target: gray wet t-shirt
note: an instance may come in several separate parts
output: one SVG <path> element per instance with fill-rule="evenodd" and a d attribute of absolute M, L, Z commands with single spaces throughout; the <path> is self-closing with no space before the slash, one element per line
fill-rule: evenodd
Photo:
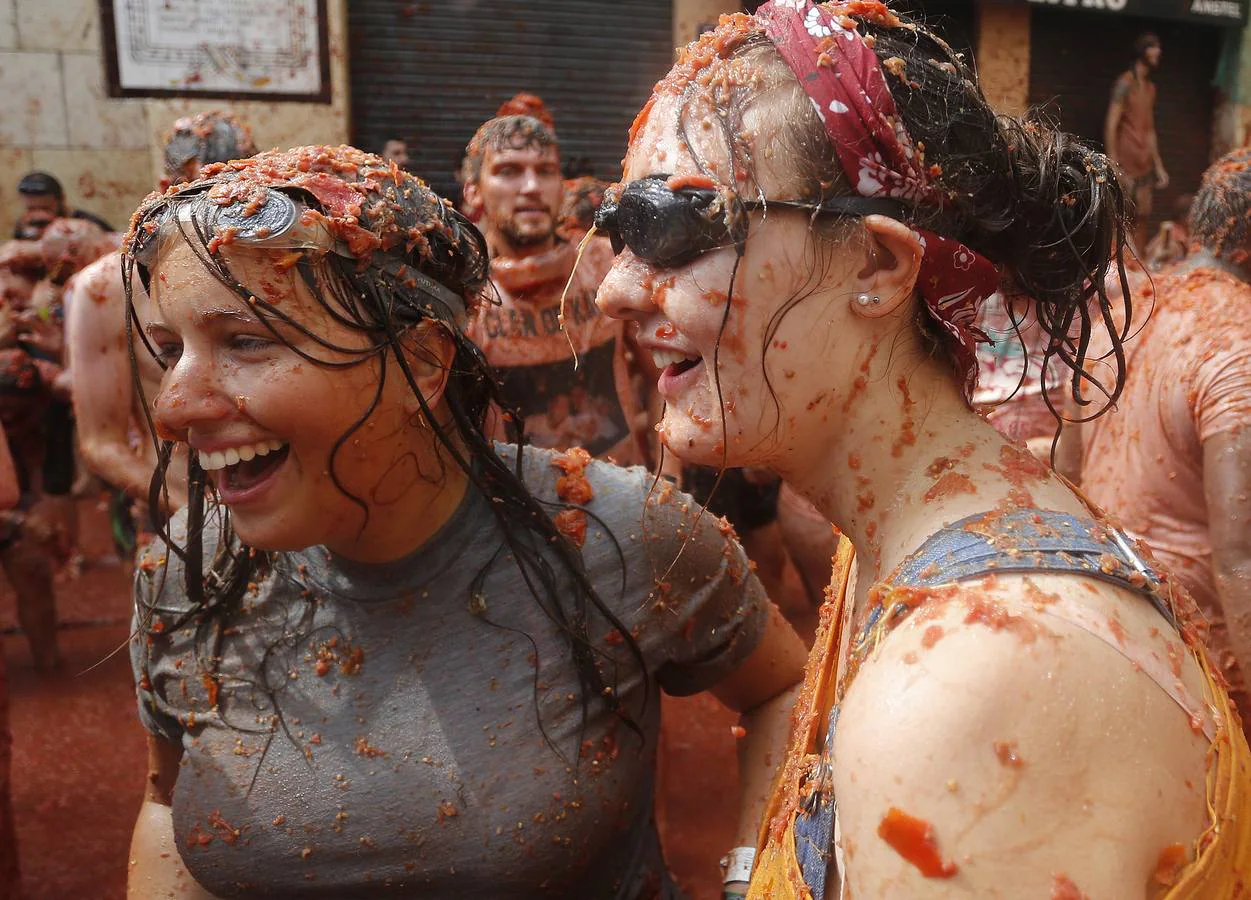
<path fill-rule="evenodd" d="M 141 720 L 151 732 L 185 748 L 172 806 L 177 846 L 194 878 L 219 898 L 652 898 L 672 895 L 652 817 L 653 774 L 659 718 L 658 688 L 684 695 L 710 687 L 741 663 L 757 644 L 765 623 L 763 592 L 721 522 L 663 483 L 650 495 L 652 475 L 595 462 L 585 472 L 593 490 L 583 551 L 587 573 L 642 649 L 649 685 L 619 635 L 602 616 L 591 615 L 593 642 L 607 657 L 605 671 L 644 733 L 641 739 L 593 696 L 583 725 L 578 681 L 566 639 L 529 592 L 507 551 L 487 499 L 471 488 L 456 513 L 433 538 L 406 559 L 382 565 L 357 565 L 319 548 L 278 555 L 272 571 L 256 581 L 223 637 L 216 680 L 201 664 L 209 648 L 182 617 L 188 608 L 178 559 L 155 544 L 136 576 L 137 638 L 132 646 Z M 554 453 L 528 449 L 525 480 L 537 498 L 556 501 Z M 216 515 L 210 511 L 204 538 L 206 560 L 217 544 Z"/>

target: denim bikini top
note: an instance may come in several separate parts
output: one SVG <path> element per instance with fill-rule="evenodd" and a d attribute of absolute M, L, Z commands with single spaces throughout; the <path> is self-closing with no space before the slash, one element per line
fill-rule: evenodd
<path fill-rule="evenodd" d="M 1143 596 L 1176 631 L 1179 626 L 1159 576 L 1135 553 L 1128 538 L 1116 529 L 1089 519 L 1049 510 L 1028 508 L 974 515 L 940 529 L 898 568 L 889 582 L 892 587 L 934 588 L 997 574 L 1076 574 L 1104 581 Z M 836 807 L 832 789 L 833 745 L 839 710 L 837 705 L 831 709 L 821 759 L 812 777 L 813 788 L 798 811 L 794 828 L 796 857 L 814 900 L 824 900 L 827 875 L 835 845 Z M 853 661 L 869 655 L 882 637 L 902 621 L 914 607 L 906 602 L 892 602 L 889 590 L 868 611 L 864 624 L 849 646 Z M 1124 652 L 1107 634 L 1098 633 L 1092 622 L 1074 622 Z M 1161 684 L 1186 709 L 1174 686 Z"/>

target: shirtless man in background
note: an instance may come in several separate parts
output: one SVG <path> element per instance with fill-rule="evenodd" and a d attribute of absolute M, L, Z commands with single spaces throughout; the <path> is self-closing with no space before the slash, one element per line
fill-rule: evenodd
<path fill-rule="evenodd" d="M 1159 151 L 1155 119 L 1156 85 L 1151 78 L 1161 59 L 1161 41 L 1155 34 L 1145 33 L 1135 41 L 1135 63 L 1115 81 L 1105 123 L 1105 148 L 1107 155 L 1120 167 L 1126 189 L 1134 201 L 1135 233 L 1135 251 L 1143 254 L 1147 241 L 1148 223 L 1153 207 L 1153 192 L 1167 187 L 1170 180 Z"/>
<path fill-rule="evenodd" d="M 66 314 L 77 273 L 119 248 L 120 236 L 87 219 L 66 217 L 54 220 L 45 230 L 39 242 L 44 277 L 34 287 L 25 309 L 16 315 L 19 345 L 36 359 L 65 368 Z M 79 518 L 76 497 L 84 495 L 90 482 L 76 453 L 76 425 L 68 389 L 68 378 L 62 375 L 46 407 L 40 507 L 57 534 L 51 549 L 61 562 L 63 575 L 76 579 L 85 563 L 79 544 Z"/>
<path fill-rule="evenodd" d="M 146 417 L 131 375 L 131 348 L 126 341 L 126 302 L 119 255 L 115 251 L 87 268 L 74 281 L 68 319 L 68 360 L 74 387 L 73 396 L 83 460 L 93 472 L 140 505 L 146 503 L 158 452 L 151 442 L 135 437 L 147 431 L 135 426 Z M 192 181 L 206 164 L 251 156 L 257 151 L 249 128 L 229 115 L 213 111 L 178 120 L 164 142 L 165 175 L 169 182 Z M 150 399 L 156 395 L 163 371 L 135 336 L 132 343 L 143 395 Z M 185 456 L 172 462 L 164 504 L 170 512 L 185 505 Z M 147 294 L 138 285 L 133 300 L 138 308 L 148 302 Z"/>

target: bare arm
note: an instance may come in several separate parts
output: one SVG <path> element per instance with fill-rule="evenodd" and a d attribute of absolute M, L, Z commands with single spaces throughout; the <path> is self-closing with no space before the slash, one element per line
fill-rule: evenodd
<path fill-rule="evenodd" d="M 135 498 L 145 499 L 156 461 L 150 443 L 142 440 L 139 452 L 130 447 L 130 428 L 134 394 L 129 356 L 124 333 L 125 300 L 117 258 L 111 254 L 85 270 L 74 280 L 67 331 L 69 336 L 68 359 L 74 387 L 74 406 L 81 450 L 88 467 L 111 484 Z"/>
<path fill-rule="evenodd" d="M 1056 603 L 1087 607 L 1098 616 L 1116 616 L 1126 629 L 1128 644 L 1141 644 L 1162 655 L 1176 636 L 1162 633 L 1147 610 L 1125 613 L 1126 597 L 1117 589 L 1099 587 L 1092 595 L 1070 576 L 1033 576 L 1021 582 L 966 587 L 958 597 L 928 601 L 927 616 L 912 615 L 885 637 L 860 669 L 841 703 L 835 745 L 834 785 L 849 892 L 855 896 L 942 900 L 969 897 L 1062 897 L 1142 897 L 1165 848 L 1192 845 L 1208 820 L 1202 777 L 1208 740 L 1193 732 L 1175 704 L 1110 644 L 1054 616 L 1038 611 L 1020 589 L 1025 582 L 1057 597 Z M 1015 633 L 977 623 L 968 615 L 988 603 L 1014 624 Z M 1201 691 L 1202 677 L 1194 660 L 1185 657 L 1181 676 L 1189 691 Z M 1124 766 L 1126 747 L 1139 747 L 1133 766 Z"/>
<path fill-rule="evenodd" d="M 175 843 L 170 804 L 182 754 L 182 747 L 149 735 L 149 773 L 143 802 L 133 834 L 129 857 L 128 900 L 216 900 L 196 882 L 185 868 Z"/>
<path fill-rule="evenodd" d="M 1117 130 L 1124 111 L 1124 95 L 1118 83 L 1107 111 L 1104 128 L 1104 138 L 1105 154 L 1115 162 L 1118 162 Z"/>
<path fill-rule="evenodd" d="M 1204 443 L 1204 484 L 1214 571 L 1217 593 L 1228 628 L 1231 647 L 1236 657 L 1244 666 L 1251 665 L 1251 431 L 1243 429 L 1215 434 Z"/>
<path fill-rule="evenodd" d="M 775 768 L 785 756 L 789 725 L 789 713 L 802 676 L 807 653 L 803 643 L 776 607 L 770 602 L 766 629 L 759 644 L 743 664 L 710 691 L 726 705 L 742 713 L 740 725 L 746 732 L 739 745 L 740 779 L 742 790 L 742 806 L 739 827 L 736 836 L 739 845 L 755 846 L 760 820 L 768 799 Z"/>
<path fill-rule="evenodd" d="M 806 651 L 803 643 L 777 608 L 769 603 L 768 623 L 760 643 L 742 665 L 710 691 L 726 705 L 742 713 L 739 723 L 742 736 L 738 745 L 740 812 L 734 843 L 735 847 L 755 847 L 777 769 L 785 758 L 790 724 L 790 714 L 802 678 Z M 726 887 L 746 891 L 746 883 L 737 882 Z"/>
<path fill-rule="evenodd" d="M 1156 177 L 1156 187 L 1160 189 L 1167 188 L 1169 181 L 1169 177 L 1167 171 L 1164 166 L 1158 147 L 1158 136 L 1156 131 L 1153 126 L 1149 136 L 1150 151 Z"/>

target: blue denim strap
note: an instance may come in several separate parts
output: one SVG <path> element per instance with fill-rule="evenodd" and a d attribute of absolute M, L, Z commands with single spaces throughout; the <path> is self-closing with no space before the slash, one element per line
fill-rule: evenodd
<path fill-rule="evenodd" d="M 833 741 L 839 711 L 835 706 L 830 713 L 829 723 L 818 766 L 812 777 L 812 791 L 804 799 L 794 824 L 795 852 L 805 883 L 811 892 L 814 900 L 824 900 L 827 876 L 834 848 L 835 799 L 832 788 Z"/>

